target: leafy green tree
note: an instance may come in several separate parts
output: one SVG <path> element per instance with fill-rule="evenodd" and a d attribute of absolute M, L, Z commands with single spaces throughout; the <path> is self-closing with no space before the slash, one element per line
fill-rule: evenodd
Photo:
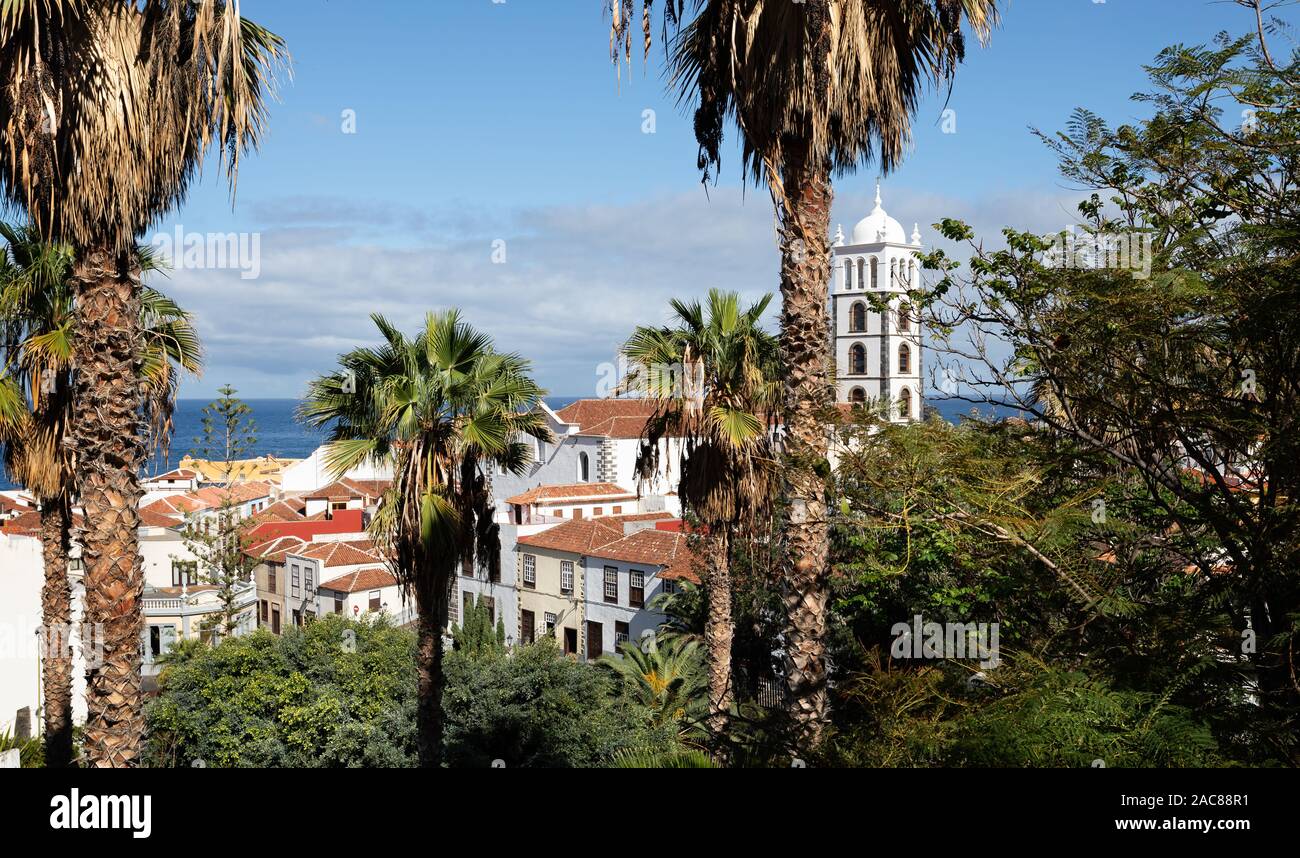
<path fill-rule="evenodd" d="M 492 621 L 491 610 L 481 594 L 465 612 L 460 625 L 452 624 L 452 636 L 456 650 L 468 656 L 487 656 L 504 654 L 506 650 L 506 636 L 503 620 L 498 618 L 494 626 Z"/>
<path fill-rule="evenodd" d="M 409 631 L 392 627 L 382 617 L 367 622 L 327 614 L 306 627 L 289 629 L 280 637 L 261 629 L 249 635 L 224 639 L 217 647 L 185 640 L 166 656 L 158 696 L 149 704 L 146 760 L 150 766 L 187 767 L 200 763 L 210 767 L 407 767 L 416 764 L 414 641 Z"/>
<path fill-rule="evenodd" d="M 508 767 L 591 767 L 607 764 L 619 751 L 644 747 L 667 753 L 679 748 L 672 725 L 655 724 L 639 701 L 619 694 L 608 673 L 564 656 L 550 639 L 530 645 L 514 648 L 508 658 L 477 658 L 458 650 L 446 655 L 448 684 L 444 700 L 446 715 L 446 761 L 452 767 L 490 767 L 498 759 Z"/>
<path fill-rule="evenodd" d="M 489 337 L 472 328 L 454 311 L 427 314 L 423 328 L 410 339 L 380 315 L 371 316 L 384 340 L 378 348 L 359 348 L 340 357 L 340 370 L 313 381 L 300 413 L 311 426 L 331 426 L 325 463 L 337 476 L 364 462 L 390 463 L 395 477 L 369 527 L 376 540 L 391 551 L 395 573 L 407 594 L 413 595 L 418 615 L 421 765 L 436 768 L 442 748 L 443 634 L 447 626 L 453 578 L 456 567 L 495 569 L 500 563 L 499 529 L 493 520 L 485 469 L 497 467 L 522 474 L 532 457 L 523 437 L 547 438 L 550 433 L 535 405 L 544 392 L 532 379 L 530 362 L 517 355 L 496 352 Z"/>
<path fill-rule="evenodd" d="M 712 289 L 705 304 L 675 300 L 671 303 L 676 317 L 672 326 L 638 327 L 622 350 L 633 366 L 624 385 L 655 402 L 655 411 L 646 423 L 637 464 L 643 479 L 659 475 L 668 439 L 681 439 L 673 465 L 680 478 L 676 490 L 706 530 L 707 562 L 702 564 L 709 605 L 704 632 L 709 670 L 710 730 L 720 736 L 734 701 L 732 651 L 734 632 L 730 551 L 737 534 L 754 534 L 758 522 L 767 516 L 780 479 L 771 426 L 780 404 L 781 376 L 777 339 L 763 329 L 761 319 L 772 297 L 767 295 L 748 308 L 742 308 L 738 294 Z"/>
<path fill-rule="evenodd" d="M 1074 765 L 1086 754 L 1120 765 L 1200 765 L 1220 760 L 1262 761 L 1263 733 L 1237 668 L 1223 656 L 1232 639 L 1231 627 L 1218 607 L 1194 597 L 1195 583 L 1167 512 L 1148 501 L 1142 481 L 1057 435 L 1015 420 L 997 423 L 969 420 L 957 426 L 933 420 L 875 431 L 869 424 L 845 427 L 846 451 L 836 476 L 842 502 L 831 543 L 836 577 L 833 649 L 838 670 L 835 743 L 846 765 L 969 765 L 978 756 L 988 765 Z M 998 623 L 1000 666 L 984 671 L 972 661 L 887 659 L 899 622 L 909 625 L 917 614 L 929 623 Z M 961 743 L 980 710 L 992 707 L 1003 716 L 980 728 L 985 737 L 996 728 L 1004 742 Z M 1159 747 L 1164 730 L 1187 733 L 1186 756 Z M 1090 726 L 1112 703 L 1129 714 L 1093 731 Z M 1090 500 L 1101 500 L 1112 515 L 1104 526 L 1094 522 Z M 1158 723 L 1158 731 L 1124 740 L 1106 737 Z M 1076 745 L 1060 744 L 1069 729 L 1089 737 Z"/>
<path fill-rule="evenodd" d="M 935 315 L 955 350 L 969 356 L 973 386 L 1009 398 L 1051 432 L 1141 487 L 1141 503 L 1167 520 L 1148 540 L 1166 562 L 1149 566 L 1144 591 L 1175 587 L 1189 616 L 1219 613 L 1224 621 L 1198 631 L 1219 641 L 1221 660 L 1259 700 L 1253 743 L 1292 761 L 1300 759 L 1295 727 L 1300 705 L 1292 658 L 1300 632 L 1300 454 L 1300 387 L 1300 297 L 1292 273 L 1300 252 L 1300 205 L 1291 191 L 1300 150 L 1300 56 L 1276 57 L 1267 43 L 1269 28 L 1252 21 L 1249 36 L 1221 36 L 1210 46 L 1174 46 L 1163 51 L 1149 69 L 1154 91 L 1137 97 L 1154 111 L 1148 120 L 1115 128 L 1085 110 L 1077 111 L 1063 134 L 1042 137 L 1058 152 L 1064 175 L 1092 193 L 1080 206 L 1087 248 L 1008 229 L 1005 250 L 984 250 L 964 223 L 941 224 L 947 237 L 972 242 L 970 271 L 962 277 L 939 255 L 930 264 L 945 270 Z M 1101 538 L 1123 517 L 1107 506 Z M 1129 252 L 1124 258 L 1114 250 L 1120 241 Z"/>

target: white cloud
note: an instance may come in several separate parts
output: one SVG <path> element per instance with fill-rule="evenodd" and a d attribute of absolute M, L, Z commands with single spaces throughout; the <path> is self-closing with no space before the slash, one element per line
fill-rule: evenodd
<path fill-rule="evenodd" d="M 749 301 L 780 288 L 771 201 L 763 191 L 716 188 L 619 204 L 535 208 L 500 214 L 459 205 L 431 211 L 330 198 L 294 198 L 253 206 L 252 213 L 262 232 L 260 278 L 242 281 L 238 271 L 179 270 L 157 284 L 196 314 L 209 366 L 202 380 L 187 382 L 182 395 L 202 398 L 229 381 L 247 397 L 298 397 L 308 379 L 334 366 L 339 352 L 377 339 L 369 314 L 379 311 L 410 331 L 427 310 L 459 307 L 469 322 L 491 334 L 500 348 L 518 351 L 533 360 L 539 381 L 557 395 L 593 395 L 600 363 L 611 360 L 634 325 L 666 321 L 670 297 L 700 297 L 713 286 L 740 291 Z M 996 242 L 1002 225 L 1013 224 L 1046 232 L 1070 222 L 1072 194 L 1010 193 L 977 203 L 885 186 L 885 207 L 910 230 L 918 220 L 928 245 L 937 238 L 930 224 L 945 216 L 963 218 Z M 837 198 L 834 216 L 847 230 L 871 208 L 873 193 L 850 193 Z M 506 241 L 506 264 L 492 264 L 493 241 Z"/>

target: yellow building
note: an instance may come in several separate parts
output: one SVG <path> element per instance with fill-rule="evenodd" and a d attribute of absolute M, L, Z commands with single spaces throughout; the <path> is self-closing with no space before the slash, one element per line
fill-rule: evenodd
<path fill-rule="evenodd" d="M 192 470 L 199 473 L 202 482 L 263 481 L 280 485 L 283 471 L 302 460 L 290 459 L 280 459 L 271 455 L 249 459 L 237 460 L 230 463 L 205 460 L 193 458 L 187 455 L 180 460 L 179 470 Z"/>
<path fill-rule="evenodd" d="M 517 539 L 519 618 L 518 640 L 525 645 L 546 634 L 554 637 L 565 653 L 577 656 L 584 651 L 585 634 L 583 565 L 585 557 L 599 547 L 621 539 L 624 535 L 621 522 L 607 523 L 594 519 L 570 521 L 530 536 Z"/>

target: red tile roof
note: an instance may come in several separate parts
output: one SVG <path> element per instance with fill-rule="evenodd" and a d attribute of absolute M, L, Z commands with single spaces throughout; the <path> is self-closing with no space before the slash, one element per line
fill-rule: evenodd
<path fill-rule="evenodd" d="M 379 589 L 385 587 L 396 586 L 398 581 L 388 568 L 380 567 L 366 567 L 329 580 L 320 584 L 320 588 L 337 592 L 351 593 L 361 591 Z"/>
<path fill-rule="evenodd" d="M 570 503 L 587 500 L 600 501 L 625 500 L 636 500 L 636 495 L 613 483 L 601 482 L 558 485 L 543 485 L 534 487 L 505 501 L 511 504 L 547 504 Z"/>
<path fill-rule="evenodd" d="M 556 412 L 557 416 L 566 423 L 579 425 L 578 434 L 623 439 L 639 438 L 644 430 L 647 419 L 653 414 L 655 406 L 652 401 L 645 399 L 584 399 L 575 402 Z"/>
<path fill-rule="evenodd" d="M 291 536 L 282 536 L 246 547 L 244 553 L 251 557 L 273 563 L 284 563 L 287 555 L 291 553 L 299 554 L 308 545 L 304 540 Z"/>
<path fill-rule="evenodd" d="M 188 494 L 203 502 L 209 507 L 214 508 L 219 507 L 228 502 L 241 503 L 271 497 L 274 489 L 269 483 L 261 482 L 245 482 L 223 487 L 207 487 Z"/>
<path fill-rule="evenodd" d="M 356 480 L 348 478 L 343 478 L 325 486 L 305 494 L 304 498 L 311 499 L 344 500 L 357 498 L 367 500 L 378 500 L 391 484 L 391 481 L 375 480 Z"/>
<path fill-rule="evenodd" d="M 359 540 L 355 542 L 335 542 L 319 543 L 303 550 L 292 552 L 299 556 L 321 560 L 326 568 L 333 567 L 371 564 L 383 560 L 373 548 L 373 544 L 365 540 Z"/>
<path fill-rule="evenodd" d="M 0 529 L 4 534 L 22 536 L 40 536 L 40 514 L 36 511 L 26 511 L 11 519 L 5 521 Z"/>
<path fill-rule="evenodd" d="M 0 513 L 23 512 L 31 509 L 30 505 L 17 502 L 11 497 L 0 493 Z"/>
<path fill-rule="evenodd" d="M 182 517 L 186 514 L 206 508 L 206 504 L 199 502 L 189 494 L 178 494 L 161 498 L 150 503 L 141 508 L 141 512 L 148 510 L 163 515 Z"/>
<path fill-rule="evenodd" d="M 184 480 L 191 480 L 199 476 L 196 471 L 188 469 L 180 468 L 152 477 L 146 479 L 145 482 L 173 481 Z"/>
<path fill-rule="evenodd" d="M 281 522 L 306 520 L 304 515 L 305 505 L 301 498 L 292 497 L 283 499 L 254 514 L 250 519 L 258 523 L 270 521 L 277 521 Z"/>
<path fill-rule="evenodd" d="M 589 554 L 599 547 L 621 539 L 624 535 L 621 526 L 611 526 L 602 519 L 579 519 L 565 522 L 533 535 L 517 538 L 518 545 L 561 551 L 578 554 Z"/>
<path fill-rule="evenodd" d="M 151 507 L 146 507 L 139 511 L 141 524 L 148 527 L 176 528 L 184 525 L 184 517 L 178 514 L 164 514 Z"/>
<path fill-rule="evenodd" d="M 633 563 L 665 567 L 660 574 L 660 578 L 671 579 L 685 578 L 698 584 L 699 580 L 694 568 L 697 557 L 690 551 L 687 534 L 651 529 L 646 529 L 632 533 L 617 541 L 603 546 L 590 553 L 595 557 Z"/>

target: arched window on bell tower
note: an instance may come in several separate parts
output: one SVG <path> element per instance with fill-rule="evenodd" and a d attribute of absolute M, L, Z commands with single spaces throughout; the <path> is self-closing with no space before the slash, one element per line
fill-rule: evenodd
<path fill-rule="evenodd" d="M 589 455 L 585 452 L 579 453 L 579 476 L 580 482 L 589 482 L 590 478 L 589 473 Z"/>
<path fill-rule="evenodd" d="M 905 419 L 911 419 L 912 413 L 912 396 L 909 388 L 905 387 L 901 389 L 898 403 L 899 417 Z"/>
<path fill-rule="evenodd" d="M 908 265 L 908 283 L 909 287 L 914 289 L 917 285 L 917 281 L 916 277 L 917 273 L 917 263 L 913 258 Z"/>
<path fill-rule="evenodd" d="M 866 375 L 866 355 L 865 348 L 860 344 L 854 344 L 850 349 L 850 374 L 857 375 Z"/>
<path fill-rule="evenodd" d="M 907 333 L 911 331 L 911 309 L 909 304 L 905 303 L 900 306 L 898 317 L 898 328 L 900 332 Z"/>
<path fill-rule="evenodd" d="M 879 260 L 877 257 L 873 256 L 870 263 L 870 283 L 871 289 L 875 289 L 879 288 Z"/>
<path fill-rule="evenodd" d="M 898 371 L 900 375 L 906 375 L 911 373 L 911 351 L 909 346 L 905 343 L 900 346 L 898 354 Z"/>
<path fill-rule="evenodd" d="M 857 261 L 857 268 L 856 287 L 860 289 L 864 288 L 864 260 L 860 257 Z"/>
<path fill-rule="evenodd" d="M 849 290 L 853 288 L 853 261 L 847 258 L 844 262 L 844 290 Z"/>
<path fill-rule="evenodd" d="M 853 304 L 850 313 L 850 332 L 859 333 L 866 331 L 866 305 L 860 301 Z"/>

